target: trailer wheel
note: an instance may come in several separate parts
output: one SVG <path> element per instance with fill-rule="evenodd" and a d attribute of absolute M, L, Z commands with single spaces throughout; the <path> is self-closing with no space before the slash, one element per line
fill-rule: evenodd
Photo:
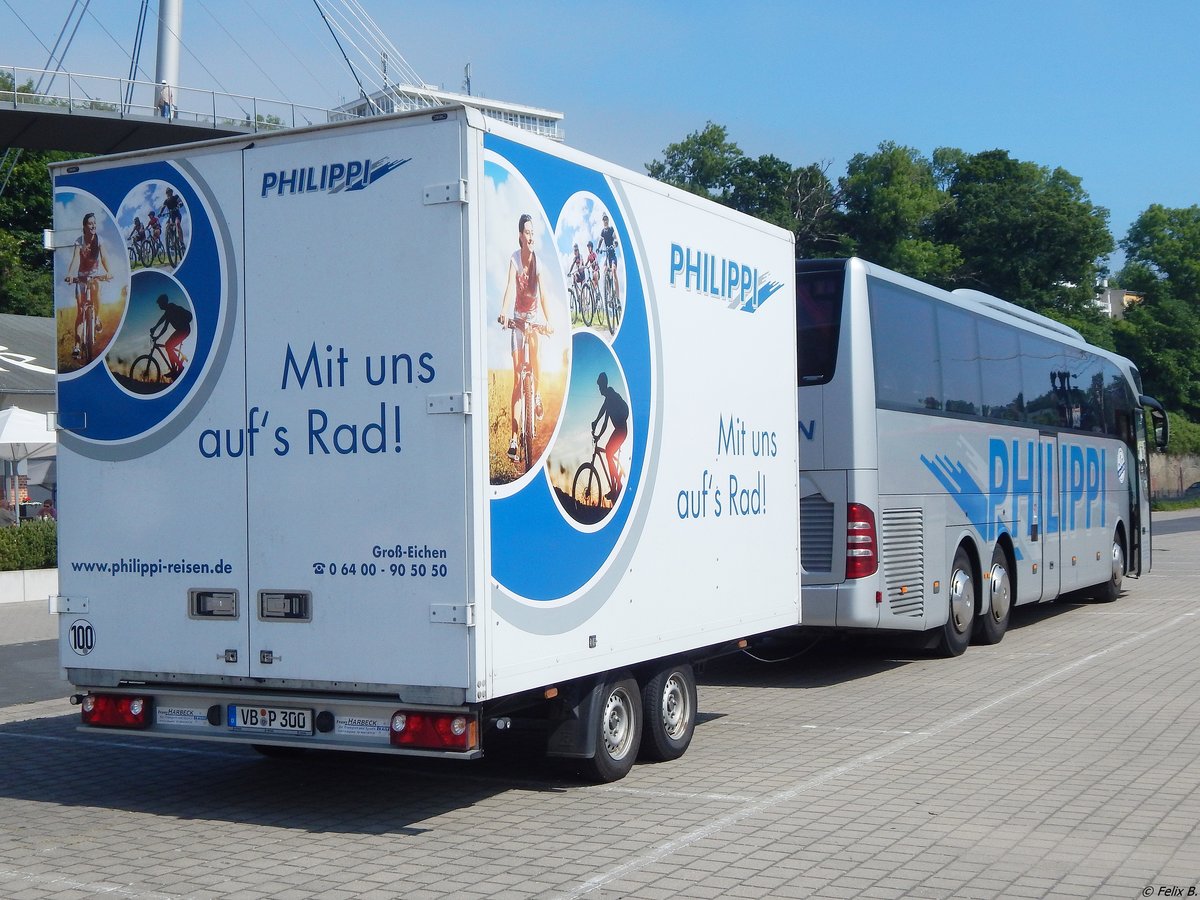
<path fill-rule="evenodd" d="M 977 606 L 977 596 L 973 566 L 965 548 L 961 545 L 955 552 L 948 585 L 948 611 L 947 622 L 938 632 L 937 651 L 941 656 L 952 657 L 961 655 L 969 644 Z"/>
<path fill-rule="evenodd" d="M 994 549 L 987 586 L 989 597 L 988 609 L 978 616 L 975 626 L 975 638 L 979 643 L 990 645 L 998 644 L 1003 638 L 1009 623 L 1013 598 L 1013 588 L 1008 557 L 1003 547 L 998 546 Z"/>
<path fill-rule="evenodd" d="M 636 681 L 626 672 L 605 681 L 598 702 L 593 705 L 591 714 L 595 717 L 593 757 L 584 760 L 585 774 L 592 780 L 602 783 L 617 781 L 627 775 L 636 760 L 641 738 L 642 713 L 641 696 Z"/>
<path fill-rule="evenodd" d="M 692 666 L 685 662 L 668 666 L 648 681 L 642 689 L 643 724 L 640 756 L 651 760 L 665 761 L 679 758 L 686 752 L 694 732 L 697 703 L 697 692 Z"/>

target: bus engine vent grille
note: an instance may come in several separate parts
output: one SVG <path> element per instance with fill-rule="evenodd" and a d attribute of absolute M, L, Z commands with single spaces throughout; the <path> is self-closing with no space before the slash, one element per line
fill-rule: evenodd
<path fill-rule="evenodd" d="M 923 517 L 921 508 L 885 509 L 882 514 L 882 542 L 881 551 L 888 605 L 893 615 L 909 617 L 920 617 L 924 615 L 925 586 L 924 570 Z"/>
<path fill-rule="evenodd" d="M 804 571 L 827 573 L 831 571 L 833 563 L 834 529 L 834 504 L 819 494 L 812 494 L 801 499 L 800 506 L 801 536 L 801 560 Z"/>

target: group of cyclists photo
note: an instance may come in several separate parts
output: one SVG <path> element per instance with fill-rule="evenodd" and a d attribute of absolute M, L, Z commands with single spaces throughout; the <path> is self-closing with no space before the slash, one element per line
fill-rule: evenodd
<path fill-rule="evenodd" d="M 167 187 L 165 198 L 160 207 L 150 206 L 144 223 L 140 215 L 135 215 L 127 239 L 127 245 L 131 269 L 139 267 L 148 268 L 160 265 L 176 266 L 182 261 L 186 248 L 183 224 L 184 204 L 182 199 L 171 187 Z M 167 218 L 164 229 L 163 217 Z"/>
<path fill-rule="evenodd" d="M 607 329 L 611 335 L 615 333 L 621 314 L 621 290 L 617 259 L 618 239 L 607 213 L 603 213 L 599 238 L 586 240 L 587 255 L 583 256 L 578 241 L 573 246 L 573 255 L 567 271 L 571 301 L 572 324 Z"/>

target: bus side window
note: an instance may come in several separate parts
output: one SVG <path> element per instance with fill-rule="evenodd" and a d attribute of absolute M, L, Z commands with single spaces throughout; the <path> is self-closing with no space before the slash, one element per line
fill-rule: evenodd
<path fill-rule="evenodd" d="M 1022 333 L 1020 337 L 1025 406 L 1029 422 L 1041 426 L 1058 427 L 1066 424 L 1065 406 L 1066 400 L 1061 394 L 1059 372 L 1063 366 L 1061 345 L 1039 336 Z"/>
<path fill-rule="evenodd" d="M 981 369 L 984 415 L 993 418 L 1012 421 L 1023 421 L 1025 417 L 1022 372 L 1017 330 L 988 318 L 982 318 L 979 322 L 979 339 L 981 355 Z"/>
<path fill-rule="evenodd" d="M 975 318 L 964 310 L 948 305 L 940 305 L 937 311 L 938 330 L 942 378 L 945 395 L 943 408 L 947 412 L 975 416 L 981 415 L 982 395 L 980 377 L 979 345 Z"/>
<path fill-rule="evenodd" d="M 882 406 L 910 410 L 939 410 L 942 406 L 941 372 L 939 363 L 936 324 L 933 301 L 929 298 L 882 281 L 869 280 L 872 335 L 875 362 L 877 403 Z"/>

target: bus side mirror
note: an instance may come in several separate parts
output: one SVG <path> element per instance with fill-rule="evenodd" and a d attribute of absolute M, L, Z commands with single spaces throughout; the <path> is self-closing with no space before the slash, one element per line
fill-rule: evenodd
<path fill-rule="evenodd" d="M 1161 452 L 1166 451 L 1169 440 L 1169 425 L 1166 412 L 1162 405 L 1154 398 L 1142 395 L 1139 399 L 1145 408 L 1149 408 L 1155 447 Z"/>

